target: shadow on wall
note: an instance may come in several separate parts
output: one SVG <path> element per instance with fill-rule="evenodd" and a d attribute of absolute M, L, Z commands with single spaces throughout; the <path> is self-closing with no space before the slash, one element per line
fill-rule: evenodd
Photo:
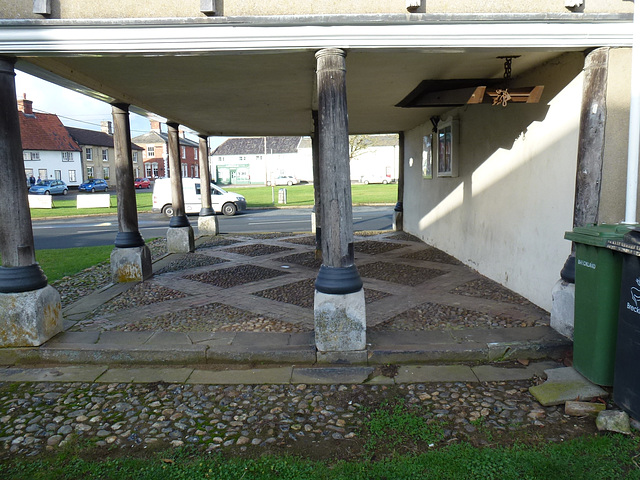
<path fill-rule="evenodd" d="M 477 269 L 481 273 L 523 295 L 543 308 L 550 309 L 550 293 L 571 245 L 563 239 L 564 230 L 571 228 L 580 104 L 582 91 L 581 73 L 584 56 L 579 53 L 563 55 L 514 80 L 514 85 L 533 84 L 546 85 L 540 104 L 498 106 L 484 105 L 464 107 L 448 113 L 457 115 L 460 121 L 459 177 L 422 179 L 417 165 L 407 168 L 405 203 L 420 206 L 413 216 L 405 210 L 405 224 L 410 232 Z M 413 201 L 407 202 L 407 196 L 413 196 Z"/>

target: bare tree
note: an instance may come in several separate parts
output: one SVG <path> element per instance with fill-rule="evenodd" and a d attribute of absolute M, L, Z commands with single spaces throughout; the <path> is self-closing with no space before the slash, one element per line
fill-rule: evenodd
<path fill-rule="evenodd" d="M 372 138 L 368 135 L 349 135 L 349 156 L 350 160 L 352 160 L 363 154 L 365 150 L 373 144 Z"/>

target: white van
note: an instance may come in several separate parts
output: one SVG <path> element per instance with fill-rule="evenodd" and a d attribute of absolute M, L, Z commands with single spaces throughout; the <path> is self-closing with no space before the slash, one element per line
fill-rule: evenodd
<path fill-rule="evenodd" d="M 238 194 L 226 191 L 212 183 L 211 186 L 211 201 L 213 210 L 217 213 L 222 213 L 225 215 L 232 216 L 238 212 L 246 210 L 246 201 L 244 197 Z M 171 178 L 164 178 L 155 180 L 153 192 L 152 212 L 161 212 L 169 217 L 173 216 L 173 212 L 171 190 Z M 201 180 L 198 178 L 182 178 L 185 207 L 185 213 L 190 214 L 196 214 L 200 212 L 201 208 L 201 199 L 200 190 Z"/>

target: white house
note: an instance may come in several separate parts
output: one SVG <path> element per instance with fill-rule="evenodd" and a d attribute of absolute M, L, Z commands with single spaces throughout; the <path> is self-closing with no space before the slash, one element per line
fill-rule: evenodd
<path fill-rule="evenodd" d="M 78 186 L 82 181 L 81 149 L 55 114 L 33 113 L 32 102 L 24 98 L 18 100 L 18 105 L 25 174 L 27 180 L 32 176 L 36 179 L 46 180 L 51 179 L 62 180 L 69 186 Z"/>

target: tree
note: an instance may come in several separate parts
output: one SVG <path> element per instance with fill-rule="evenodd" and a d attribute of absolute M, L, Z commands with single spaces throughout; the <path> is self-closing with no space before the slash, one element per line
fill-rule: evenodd
<path fill-rule="evenodd" d="M 373 141 L 369 135 L 349 135 L 349 159 L 352 160 L 363 154 L 366 149 L 373 145 Z"/>

